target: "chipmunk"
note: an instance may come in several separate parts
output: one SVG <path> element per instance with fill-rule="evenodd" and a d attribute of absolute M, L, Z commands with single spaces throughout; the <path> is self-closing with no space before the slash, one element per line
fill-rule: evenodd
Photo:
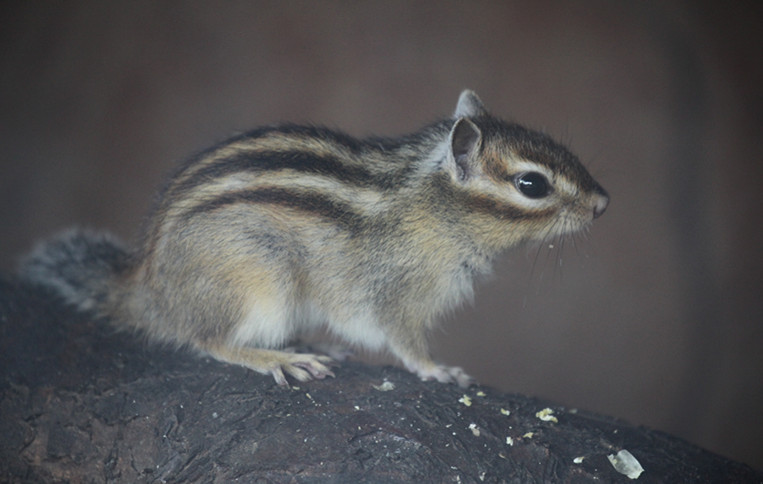
<path fill-rule="evenodd" d="M 29 281 L 52 286 L 70 303 L 112 321 L 119 328 L 140 329 L 152 339 L 190 347 L 219 360 L 271 375 L 279 385 L 287 385 L 286 373 L 300 382 L 332 376 L 330 356 L 282 351 L 282 347 L 302 334 L 323 327 L 349 344 L 372 350 L 388 350 L 421 379 L 470 385 L 474 381 L 460 368 L 434 363 L 428 351 L 427 336 L 441 314 L 473 296 L 473 277 L 488 272 L 495 255 L 525 241 L 544 241 L 585 228 L 608 207 L 608 195 L 570 151 L 543 134 L 493 117 L 473 91 L 462 91 L 454 115 L 404 137 L 359 139 L 321 127 L 290 125 L 263 128 L 235 137 L 195 156 L 179 166 L 161 191 L 138 249 L 129 252 L 109 235 L 75 230 L 39 246 L 23 262 L 21 272 Z"/>

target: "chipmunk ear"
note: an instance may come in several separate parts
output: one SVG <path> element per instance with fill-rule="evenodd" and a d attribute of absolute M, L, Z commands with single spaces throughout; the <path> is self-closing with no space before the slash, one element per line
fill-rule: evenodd
<path fill-rule="evenodd" d="M 479 171 L 478 158 L 482 138 L 482 134 L 479 128 L 471 121 L 464 117 L 460 117 L 455 123 L 449 134 L 449 153 L 451 161 L 454 165 L 458 180 L 464 181 L 474 176 Z"/>
<path fill-rule="evenodd" d="M 461 92 L 454 115 L 454 118 L 470 117 L 475 117 L 487 113 L 487 111 L 479 97 L 472 90 L 465 90 Z"/>

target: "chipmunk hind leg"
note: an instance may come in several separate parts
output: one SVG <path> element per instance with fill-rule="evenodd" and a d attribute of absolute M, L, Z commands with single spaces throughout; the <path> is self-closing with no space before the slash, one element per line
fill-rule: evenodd
<path fill-rule="evenodd" d="M 277 384 L 283 386 L 289 385 L 284 374 L 289 375 L 302 382 L 317 379 L 322 379 L 328 376 L 335 377 L 329 366 L 334 362 L 330 357 L 319 355 L 303 353 L 292 353 L 283 351 L 245 347 L 237 347 L 221 345 L 214 345 L 203 350 L 217 360 L 246 367 L 263 374 L 269 374 L 273 376 Z"/>
<path fill-rule="evenodd" d="M 257 274 L 257 280 L 245 285 L 249 301 L 244 305 L 245 309 L 241 318 L 231 329 L 224 338 L 196 343 L 198 347 L 218 360 L 243 366 L 263 374 L 271 374 L 279 385 L 287 385 L 286 375 L 290 375 L 299 381 L 308 381 L 334 375 L 328 366 L 335 360 L 327 356 L 277 350 L 291 341 L 318 316 L 314 312 L 304 308 L 305 304 L 299 296 L 297 284 L 281 281 L 261 268 L 249 267 L 248 274 Z"/>

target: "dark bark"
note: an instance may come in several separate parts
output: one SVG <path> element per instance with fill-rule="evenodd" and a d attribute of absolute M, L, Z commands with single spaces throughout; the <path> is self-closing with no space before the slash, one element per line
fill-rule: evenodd
<path fill-rule="evenodd" d="M 607 456 L 627 448 L 646 470 L 636 482 L 763 482 L 763 477 L 750 469 L 665 434 L 612 419 L 482 387 L 463 390 L 451 385 L 421 381 L 401 369 L 346 363 L 335 369 L 336 378 L 281 388 L 270 377 L 175 350 L 145 344 L 136 336 L 112 332 L 104 322 L 97 322 L 58 303 L 49 293 L 9 280 L 0 283 L 0 482 L 259 482 L 631 482 L 608 462 Z M 550 406 L 559 422 L 541 421 L 535 412 Z M 394 389 L 383 391 L 383 381 L 394 383 Z M 472 399 L 467 407 L 464 394 Z"/>

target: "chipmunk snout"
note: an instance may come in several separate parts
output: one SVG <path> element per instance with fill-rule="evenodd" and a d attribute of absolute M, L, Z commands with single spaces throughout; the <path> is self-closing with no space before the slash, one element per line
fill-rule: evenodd
<path fill-rule="evenodd" d="M 597 194 L 594 200 L 593 213 L 593 219 L 597 218 L 602 215 L 605 211 L 608 205 L 609 201 L 609 197 L 607 193 L 602 189 Z"/>

